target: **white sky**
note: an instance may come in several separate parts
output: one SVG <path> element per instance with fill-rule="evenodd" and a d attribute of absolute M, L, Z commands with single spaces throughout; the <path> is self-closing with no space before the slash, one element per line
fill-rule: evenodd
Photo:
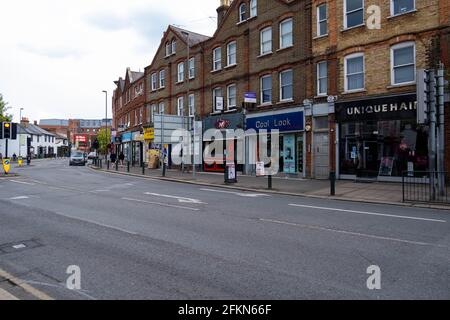
<path fill-rule="evenodd" d="M 216 9 L 219 5 L 219 0 L 164 0 L 16 0 L 12 1 L 0 0 L 0 92 L 12 108 L 9 112 L 15 115 L 14 121 L 18 121 L 20 108 L 24 108 L 22 115 L 34 121 L 46 118 L 105 118 L 105 97 L 101 90 L 108 90 L 108 117 L 111 116 L 111 96 L 114 85 L 113 81 L 124 75 L 127 67 L 137 71 L 142 70 L 149 65 L 158 46 L 163 33 L 169 24 L 174 24 L 202 34 L 210 35 L 214 32 L 216 24 Z"/>

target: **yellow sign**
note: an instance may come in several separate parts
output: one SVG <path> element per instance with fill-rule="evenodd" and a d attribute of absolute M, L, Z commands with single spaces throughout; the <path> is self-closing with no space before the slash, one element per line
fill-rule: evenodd
<path fill-rule="evenodd" d="M 18 160 L 18 164 L 20 168 L 23 164 L 23 160 L 22 157 L 19 157 Z"/>
<path fill-rule="evenodd" d="M 144 128 L 144 140 L 154 140 L 154 128 Z"/>
<path fill-rule="evenodd" d="M 10 170 L 11 165 L 10 160 L 9 158 L 6 158 L 2 160 L 3 167 L 5 174 L 8 174 Z"/>

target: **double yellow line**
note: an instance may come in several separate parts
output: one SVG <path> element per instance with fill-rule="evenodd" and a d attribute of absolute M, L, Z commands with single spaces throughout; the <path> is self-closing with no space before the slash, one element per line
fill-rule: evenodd
<path fill-rule="evenodd" d="M 3 279 L 8 281 L 18 287 L 19 287 L 29 294 L 40 300 L 54 300 L 54 299 L 43 292 L 35 288 L 16 277 L 1 269 L 0 270 L 0 279 Z M 4 299 L 11 300 L 18 300 L 18 298 L 0 288 L 0 297 L 4 296 Z"/>

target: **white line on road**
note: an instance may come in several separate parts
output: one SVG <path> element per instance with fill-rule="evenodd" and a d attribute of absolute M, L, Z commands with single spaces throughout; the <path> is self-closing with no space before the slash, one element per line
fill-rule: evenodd
<path fill-rule="evenodd" d="M 1 288 L 0 289 L 0 301 L 8 301 L 19 300 L 18 298 L 6 291 Z"/>
<path fill-rule="evenodd" d="M 425 218 L 399 215 L 386 214 L 371 212 L 360 211 L 343 209 L 333 208 L 323 207 L 313 206 L 294 204 L 289 204 L 289 206 L 296 207 L 315 209 L 327 211 L 331 211 L 344 212 L 360 214 L 377 216 L 381 216 L 395 218 L 425 221 L 443 223 L 444 223 L 448 222 L 445 220 L 441 220 Z"/>
<path fill-rule="evenodd" d="M 202 204 L 208 204 L 201 201 L 201 200 L 183 197 L 170 195 L 167 195 L 155 193 L 146 192 L 145 195 L 149 195 L 159 197 L 174 199 L 176 199 L 181 203 L 185 203 Z"/>
<path fill-rule="evenodd" d="M 87 219 L 77 217 L 68 215 L 58 212 L 55 213 L 70 219 L 77 220 L 93 224 L 103 227 L 116 230 L 116 231 L 120 231 L 129 234 L 134 235 L 138 235 L 138 233 L 124 229 L 117 227 L 105 224 L 95 221 Z"/>
<path fill-rule="evenodd" d="M 214 192 L 218 193 L 222 193 L 233 194 L 242 197 L 256 198 L 259 197 L 270 197 L 270 195 L 266 194 L 248 193 L 243 193 L 228 191 L 222 190 L 210 189 L 202 188 L 201 191 Z"/>
<path fill-rule="evenodd" d="M 8 200 L 18 200 L 29 199 L 29 197 L 27 196 L 18 196 L 16 197 L 11 198 Z"/>
<path fill-rule="evenodd" d="M 283 221 L 268 219 L 259 219 L 259 221 L 282 225 L 286 225 L 301 228 L 319 231 L 324 231 L 342 234 L 380 240 L 390 241 L 411 244 L 423 246 L 431 246 L 443 248 L 447 248 L 449 247 L 431 243 L 415 241 L 408 240 L 396 238 L 388 237 L 374 235 L 348 231 L 316 226 L 306 225 L 294 223 Z"/>
<path fill-rule="evenodd" d="M 11 182 L 17 183 L 20 184 L 31 185 L 35 185 L 35 183 L 26 182 L 22 181 L 12 180 L 8 180 Z"/>
<path fill-rule="evenodd" d="M 138 199 L 126 198 L 122 198 L 122 200 L 126 200 L 128 201 L 144 203 L 148 204 L 152 204 L 161 206 L 174 208 L 188 210 L 195 211 L 199 211 L 200 209 L 188 207 L 173 205 L 163 203 L 147 201 Z"/>

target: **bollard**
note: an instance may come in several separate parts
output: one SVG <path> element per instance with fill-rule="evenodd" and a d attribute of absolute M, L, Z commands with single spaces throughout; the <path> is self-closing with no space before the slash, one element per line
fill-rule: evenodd
<path fill-rule="evenodd" d="M 108 172 L 110 168 L 110 162 L 111 161 L 107 160 L 107 168 Z"/>
<path fill-rule="evenodd" d="M 166 175 L 166 167 L 165 158 L 163 161 L 163 171 L 162 176 L 165 177 Z"/>
<path fill-rule="evenodd" d="M 130 170 L 130 161 L 127 161 L 127 171 L 129 174 Z"/>
<path fill-rule="evenodd" d="M 100 169 L 103 169 L 102 164 L 103 166 L 103 162 L 101 158 L 99 161 L 100 161 Z"/>
<path fill-rule="evenodd" d="M 330 194 L 331 196 L 335 196 L 336 192 L 336 173 L 332 171 L 331 173 L 330 171 Z"/>
<path fill-rule="evenodd" d="M 145 175 L 145 164 L 146 163 L 142 162 L 142 175 Z"/>
<path fill-rule="evenodd" d="M 119 161 L 117 160 L 116 159 L 115 166 L 116 171 L 118 171 L 118 169 Z"/>
<path fill-rule="evenodd" d="M 268 189 L 271 190 L 272 190 L 272 175 L 268 175 Z"/>

